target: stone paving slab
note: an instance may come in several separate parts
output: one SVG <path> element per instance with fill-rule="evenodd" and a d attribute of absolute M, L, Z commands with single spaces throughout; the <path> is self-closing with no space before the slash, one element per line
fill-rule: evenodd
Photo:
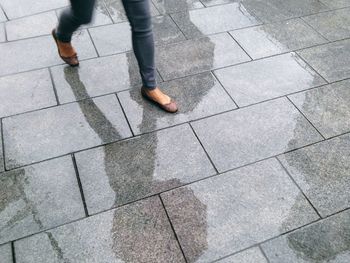
<path fill-rule="evenodd" d="M 104 0 L 107 9 L 110 15 L 115 23 L 123 22 L 127 21 L 127 19 L 124 8 L 123 9 L 122 1 L 120 0 Z M 160 14 L 159 12 L 154 6 L 152 2 L 150 2 L 150 11 L 152 16 L 155 16 Z"/>
<path fill-rule="evenodd" d="M 6 27 L 7 37 L 8 41 L 10 41 L 27 38 L 40 36 L 43 35 L 47 35 L 51 34 L 51 30 L 56 27 L 57 23 L 57 17 L 55 11 L 52 11 L 44 13 L 9 21 L 5 23 Z"/>
<path fill-rule="evenodd" d="M 15 242 L 16 258 L 16 263 L 32 263 L 43 262 L 47 263 L 60 262 L 81 262 L 88 263 L 105 262 L 112 263 L 135 262 L 151 262 L 158 263 L 169 262 L 184 263 L 184 260 L 161 203 L 158 197 L 148 199 L 94 216 L 88 218 L 84 220 L 57 228 L 29 238 L 21 240 Z"/>
<path fill-rule="evenodd" d="M 5 30 L 5 25 L 4 23 L 0 23 L 0 43 L 4 42 L 6 41 Z"/>
<path fill-rule="evenodd" d="M 71 157 L 66 157 L 60 158 L 4 173 L 0 175 L 0 188 L 2 197 L 0 204 L 0 244 L 33 234 L 43 230 L 81 218 L 85 216 L 82 199 L 80 193 Z"/>
<path fill-rule="evenodd" d="M 9 42 L 0 44 L 0 57 L 2 58 L 2 62 L 0 65 L 0 76 L 47 67 L 62 64 L 63 62 L 58 55 L 57 48 L 51 35 L 49 36 L 45 36 L 12 42 Z M 88 34 L 87 31 L 81 31 L 75 35 L 72 41 L 74 46 L 79 52 L 79 57 L 82 59 L 92 58 L 97 56 L 96 52 Z"/>
<path fill-rule="evenodd" d="M 344 9 L 328 12 L 322 13 L 302 18 L 314 28 L 330 41 L 334 41 L 350 37 L 350 8 Z"/>
<path fill-rule="evenodd" d="M 65 0 L 50 0 L 40 1 L 38 4 L 38 1 L 34 0 L 0 0 L 0 3 L 4 9 L 4 10 L 9 18 L 10 19 L 12 19 L 30 15 L 47 11 L 62 7 L 69 5 L 69 1 Z"/>
<path fill-rule="evenodd" d="M 324 4 L 329 6 L 330 7 L 335 8 L 339 8 L 346 7 L 350 6 L 350 2 L 347 0 L 331 0 L 333 1 L 326 0 L 322 0 L 320 1 L 324 3 Z"/>
<path fill-rule="evenodd" d="M 3 263 L 13 263 L 12 253 L 11 249 L 11 245 L 8 243 L 9 244 L 1 245 L 0 248 L 0 262 Z"/>
<path fill-rule="evenodd" d="M 294 19 L 255 27 L 232 31 L 230 33 L 253 59 L 257 59 L 303 48 L 309 47 L 314 45 L 326 43 L 327 41 L 309 26 L 304 23 L 301 19 Z"/>
<path fill-rule="evenodd" d="M 240 9 L 240 3 L 234 3 L 232 4 L 215 6 L 213 7 L 197 9 L 186 12 L 177 13 L 172 15 L 173 19 L 184 33 L 187 38 L 192 38 L 205 35 L 223 32 L 235 29 L 256 25 L 261 23 L 261 22 L 244 10 Z"/>
<path fill-rule="evenodd" d="M 327 216 L 350 207 L 350 195 L 349 197 L 350 181 L 349 175 L 350 167 L 350 135 L 348 134 L 307 147 L 278 157 L 299 186 L 314 206 L 322 216 Z"/>
<path fill-rule="evenodd" d="M 7 19 L 2 9 L 1 8 L 0 6 L 0 22 L 4 22 L 8 20 Z"/>
<path fill-rule="evenodd" d="M 156 54 L 157 67 L 161 75 L 164 80 L 169 80 L 199 73 L 213 69 L 250 61 L 249 57 L 227 33 L 222 33 L 198 39 L 189 40 L 179 43 L 159 47 Z"/>
<path fill-rule="evenodd" d="M 199 8 L 203 8 L 204 6 L 200 0 L 179 0 L 175 1 L 171 0 L 152 0 L 152 1 L 158 10 L 163 14 L 167 13 L 168 14 L 184 11 Z"/>
<path fill-rule="evenodd" d="M 180 107 L 179 112 L 174 115 L 170 115 L 164 112 L 154 105 L 144 100 L 141 95 L 139 89 L 133 89 L 128 91 L 117 93 L 128 119 L 134 134 L 138 134 L 166 127 L 193 120 L 236 108 L 234 103 L 211 73 L 202 73 L 197 75 L 162 83 L 161 86 L 164 91 L 177 101 Z"/>
<path fill-rule="evenodd" d="M 258 247 L 254 247 L 249 249 L 229 257 L 218 261 L 216 262 L 220 263 L 268 263 L 266 259 L 259 248 Z"/>
<path fill-rule="evenodd" d="M 220 82 L 239 106 L 245 106 L 281 96 L 291 93 L 318 86 L 326 83 L 322 78 L 294 53 L 282 55 L 272 57 L 218 70 L 214 71 Z"/>
<path fill-rule="evenodd" d="M 343 40 L 345 41 L 340 41 L 303 50 L 298 52 L 306 61 L 310 65 L 328 81 L 332 82 L 350 77 L 350 65 L 349 61 L 350 53 L 350 40 Z"/>
<path fill-rule="evenodd" d="M 11 168 L 40 161 L 73 152 L 129 137 L 131 133 L 121 108 L 115 95 L 109 95 L 91 100 L 85 100 L 78 103 L 73 103 L 44 110 L 37 111 L 3 119 L 3 130 L 4 134 L 6 167 Z"/>
<path fill-rule="evenodd" d="M 350 131 L 350 80 L 346 80 L 340 82 L 296 94 L 289 96 L 293 102 L 300 110 L 313 124 L 323 136 L 327 138 L 342 134 Z"/>
<path fill-rule="evenodd" d="M 283 98 L 248 107 L 193 122 L 192 125 L 201 142 L 213 161 L 217 169 L 221 172 L 273 156 L 300 147 L 322 140 L 320 135 L 287 99 Z"/>
<path fill-rule="evenodd" d="M 317 215 L 298 189 L 293 183 L 276 159 L 270 159 L 265 161 L 183 187 L 174 190 L 161 195 L 180 243 L 188 262 L 209 262 L 245 248 L 289 230 L 308 223 L 317 219 Z"/>
<path fill-rule="evenodd" d="M 4 163 L 4 156 L 3 149 L 2 134 L 0 134 L 0 172 L 4 171 L 5 170 Z M 0 122 L 0 127 L 2 130 L 2 125 Z"/>
<path fill-rule="evenodd" d="M 76 154 L 76 159 L 82 185 L 89 214 L 95 213 L 121 205 L 180 186 L 184 184 L 210 176 L 216 173 L 205 153 L 188 125 L 184 125 L 134 138 L 128 140 L 82 152 Z M 100 178 L 96 181 L 96 177 Z"/>
<path fill-rule="evenodd" d="M 350 212 L 349 210 L 336 215 L 286 235 L 268 242 L 262 245 L 263 249 L 271 263 L 305 263 L 318 262 L 341 263 L 345 263 L 350 261 L 350 246 L 349 242 L 350 230 Z"/>
<path fill-rule="evenodd" d="M 318 0 L 295 0 L 291 1 L 271 0 L 267 0 L 263 1 L 259 0 L 245 0 L 242 4 L 245 9 L 253 15 L 255 15 L 264 22 L 271 22 L 283 20 L 307 15 L 329 10 L 329 7 L 322 3 Z"/>
<path fill-rule="evenodd" d="M 26 112 L 52 106 L 57 105 L 53 87 L 49 72 L 46 68 L 42 70 L 32 71 L 8 76 L 0 78 L 0 118 L 3 117 Z"/>
<path fill-rule="evenodd" d="M 123 52 L 132 50 L 131 31 L 128 21 L 123 23 L 121 23 L 99 27 L 89 29 L 90 32 L 98 52 L 101 55 L 109 55 Z M 162 16 L 153 18 L 153 24 L 155 44 L 167 44 L 181 41 L 186 39 L 181 32 L 176 26 L 169 16 Z"/>
<path fill-rule="evenodd" d="M 93 59 L 80 62 L 80 66 L 78 68 L 74 68 L 64 65 L 51 68 L 52 75 L 60 103 L 64 103 L 81 100 L 91 97 L 98 96 L 110 93 L 128 89 L 135 87 L 139 90 L 142 84 L 135 56 L 131 53 L 124 53 L 121 54 Z M 158 83 L 162 82 L 158 74 L 157 74 Z"/>

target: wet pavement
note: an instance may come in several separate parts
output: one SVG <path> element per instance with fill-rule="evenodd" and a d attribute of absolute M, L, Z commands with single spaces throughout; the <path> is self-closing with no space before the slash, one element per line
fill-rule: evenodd
<path fill-rule="evenodd" d="M 94 21 L 75 34 L 73 40 L 81 61 L 80 68 L 70 68 L 62 63 L 50 34 L 62 9 L 67 7 L 68 0 L 0 0 L 0 263 L 124 263 L 128 262 L 173 263 L 346 263 L 350 262 L 350 0 L 152 0 L 151 8 L 156 46 L 157 78 L 160 86 L 179 102 L 180 111 L 173 115 L 165 113 L 142 99 L 139 90 L 141 85 L 136 59 L 132 52 L 130 28 L 120 0 L 98 0 Z"/>

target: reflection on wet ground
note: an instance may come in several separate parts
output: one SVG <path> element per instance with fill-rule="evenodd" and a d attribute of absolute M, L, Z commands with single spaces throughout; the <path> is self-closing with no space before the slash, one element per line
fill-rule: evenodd
<path fill-rule="evenodd" d="M 60 64 L 55 49 L 40 20 L 61 11 L 61 0 L 51 0 L 44 3 L 35 3 L 29 12 L 44 12 L 16 20 L 19 41 L 0 43 L 0 76 L 18 73 L 0 78 L 0 93 L 7 102 L 0 105 L 1 126 L 0 155 L 0 171 L 14 169 L 0 173 L 0 262 L 11 263 L 12 248 L 16 263 L 139 262 L 223 262 L 265 263 L 269 262 L 348 263 L 350 259 L 349 196 L 350 145 L 349 128 L 349 39 L 349 27 L 346 1 L 283 0 L 154 0 L 150 2 L 157 52 L 157 77 L 163 90 L 177 100 L 181 110 L 173 116 L 142 100 L 140 92 L 141 83 L 136 60 L 131 52 L 130 29 L 120 0 L 101 0 L 97 2 L 95 21 L 73 37 L 82 63 L 78 69 Z M 0 21 L 25 14 L 25 10 L 15 9 L 9 0 L 0 0 L 7 16 L 0 10 Z M 7 36 L 14 35 L 13 27 L 6 25 Z M 27 20 L 38 24 L 38 28 L 29 27 Z M 34 38 L 21 40 L 29 35 Z"/>

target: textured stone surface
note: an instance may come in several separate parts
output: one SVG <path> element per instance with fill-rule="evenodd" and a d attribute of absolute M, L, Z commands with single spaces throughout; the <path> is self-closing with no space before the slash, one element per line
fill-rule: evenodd
<path fill-rule="evenodd" d="M 0 7 L 0 22 L 4 22 L 8 20 L 7 19 L 2 9 Z"/>
<path fill-rule="evenodd" d="M 99 54 L 102 55 L 109 55 L 123 52 L 128 51 L 132 49 L 131 34 L 131 30 L 128 22 L 121 23 L 99 27 L 89 29 L 91 33 L 91 35 Z M 154 34 L 155 44 L 166 44 L 180 41 L 186 39 L 181 32 L 176 26 L 169 16 L 158 16 L 153 18 L 153 30 Z"/>
<path fill-rule="evenodd" d="M 332 82 L 350 77 L 350 65 L 349 61 L 350 53 L 350 40 L 341 41 L 328 44 L 307 49 L 298 52 L 312 67 L 330 82 Z"/>
<path fill-rule="evenodd" d="M 267 263 L 267 261 L 263 254 L 262 253 L 259 248 L 255 247 L 249 249 L 234 255 L 218 261 L 216 262 L 221 263 Z"/>
<path fill-rule="evenodd" d="M 299 18 L 290 20 L 254 27 L 232 31 L 230 33 L 253 59 L 255 59 L 278 54 L 303 48 L 319 44 L 326 43 L 326 40 Z"/>
<path fill-rule="evenodd" d="M 0 174 L 0 190 L 1 194 L 0 207 L 0 244 L 10 241 L 62 224 L 81 218 L 85 216 L 83 205 L 71 157 L 67 156 L 62 158 L 52 160 L 23 168 Z"/>
<path fill-rule="evenodd" d="M 7 41 L 6 40 L 5 31 L 5 25 L 4 23 L 0 23 L 0 43 L 3 42 Z"/>
<path fill-rule="evenodd" d="M 180 126 L 158 132 L 145 135 L 121 142 L 79 153 L 76 156 L 78 168 L 82 184 L 89 213 L 94 213 L 133 201 L 197 180 L 216 174 L 215 171 L 189 126 L 187 125 Z M 99 179 L 96 182 L 96 175 Z M 179 136 L 182 140 L 178 140 Z"/>
<path fill-rule="evenodd" d="M 161 110 L 156 106 L 143 99 L 140 93 L 139 89 L 135 89 L 119 93 L 120 102 L 124 109 L 131 126 L 134 134 L 138 134 L 149 131 L 166 127 L 215 114 L 236 108 L 235 104 L 226 93 L 211 73 L 203 73 L 197 75 L 167 82 L 161 84 L 161 88 L 168 94 L 177 101 L 180 107 L 179 111 L 176 115 L 171 115 Z"/>
<path fill-rule="evenodd" d="M 227 5 L 221 5 L 213 7 L 208 8 L 204 8 L 178 13 L 172 15 L 175 21 L 188 38 L 192 38 L 194 37 L 227 31 L 259 24 L 260 23 L 256 18 L 252 16 L 244 10 L 240 9 L 240 3 L 234 3 Z"/>
<path fill-rule="evenodd" d="M 54 11 L 43 13 L 32 16 L 27 17 L 14 20 L 12 20 L 6 23 L 7 37 L 9 41 L 44 35 L 49 35 L 52 29 L 56 26 L 57 22 L 57 17 Z"/>
<path fill-rule="evenodd" d="M 350 261 L 350 212 L 348 210 L 319 222 L 306 227 L 286 235 L 270 241 L 262 245 L 263 249 L 271 263 L 309 263 L 318 262 L 341 263 L 346 263 Z"/>
<path fill-rule="evenodd" d="M 304 148 L 278 157 L 299 186 L 322 216 L 326 216 L 350 207 L 350 194 L 349 196 L 350 182 L 349 174 L 350 168 L 350 135 L 344 135 L 339 137 Z"/>
<path fill-rule="evenodd" d="M 333 8 L 337 8 L 346 7 L 350 6 L 350 2 L 347 0 L 331 0 L 333 1 L 325 0 L 321 0 L 321 2 L 322 2 L 326 5 Z"/>
<path fill-rule="evenodd" d="M 343 9 L 330 12 L 327 12 L 310 16 L 303 18 L 304 20 L 329 40 L 333 41 L 350 37 L 350 8 L 346 9 Z"/>
<path fill-rule="evenodd" d="M 81 100 L 87 98 L 106 94 L 128 89 L 135 87 L 138 91 L 142 84 L 140 75 L 135 57 L 132 53 L 124 53 L 126 54 L 121 54 L 84 61 L 81 62 L 79 68 L 73 68 L 66 65 L 57 66 L 51 69 L 54 82 L 60 103 L 64 103 Z M 158 82 L 160 82 L 158 77 Z"/>
<path fill-rule="evenodd" d="M 0 76 L 46 67 L 56 65 L 64 63 L 63 62 L 58 55 L 57 48 L 51 35 L 49 36 L 44 36 L 36 38 L 27 39 L 22 41 L 9 42 L 0 44 L 0 56 L 2 59 L 2 63 L 0 63 Z M 96 57 L 97 55 L 92 43 L 87 32 L 85 31 L 81 31 L 76 33 L 72 40 L 73 44 L 79 52 L 79 58 L 84 59 Z"/>
<path fill-rule="evenodd" d="M 196 183 L 162 194 L 163 200 L 188 262 L 209 262 L 230 254 L 279 234 L 317 219 L 317 215 L 298 189 L 293 183 L 275 158 L 249 166 Z"/>
<path fill-rule="evenodd" d="M 105 3 L 108 11 L 112 18 L 115 23 L 117 23 L 127 21 L 127 19 L 124 8 L 123 9 L 122 1 L 120 0 L 104 0 Z M 154 16 L 159 15 L 159 12 L 150 1 L 150 7 L 151 15 Z"/>
<path fill-rule="evenodd" d="M 31 263 L 44 262 L 48 263 L 61 262 L 83 262 L 88 263 L 105 262 L 112 263 L 135 262 L 151 262 L 158 263 L 169 262 L 175 262 L 184 263 L 183 257 L 159 199 L 155 197 L 150 199 L 145 200 L 114 210 L 109 211 L 72 224 L 66 225 L 16 242 L 15 244 L 17 263 Z"/>
<path fill-rule="evenodd" d="M 230 67 L 215 71 L 215 75 L 217 76 L 221 83 L 239 106 L 244 106 L 285 95 L 291 93 L 314 87 L 326 83 L 322 78 L 294 53 L 290 53 L 265 59 Z"/>
<path fill-rule="evenodd" d="M 13 263 L 12 255 L 11 246 L 10 244 L 0 245 L 0 262 L 5 263 Z"/>
<path fill-rule="evenodd" d="M 10 168 L 43 160 L 91 147 L 125 138 L 131 136 L 131 134 L 115 94 L 90 100 L 85 100 L 78 103 L 74 103 L 48 109 L 25 114 L 7 118 L 3 120 L 3 124 L 6 158 L 6 166 Z"/>
<path fill-rule="evenodd" d="M 191 9 L 200 8 L 204 7 L 200 0 L 179 0 L 175 1 L 171 0 L 152 0 L 156 7 L 162 14 L 167 13 L 174 13 L 182 11 L 187 11 Z"/>
<path fill-rule="evenodd" d="M 206 71 L 217 68 L 231 65 L 251 60 L 249 56 L 243 51 L 227 33 L 224 33 L 198 39 L 185 41 L 177 44 L 170 45 L 159 47 L 156 53 L 157 68 L 164 80 L 168 80 Z"/>
<path fill-rule="evenodd" d="M 193 122 L 192 125 L 200 140 L 219 171 L 224 171 L 250 163 L 321 140 L 322 138 L 317 132 L 297 110 L 287 100 L 283 98 L 259 104 L 246 108 L 222 114 L 205 119 Z"/>
<path fill-rule="evenodd" d="M 57 104 L 48 69 L 44 69 L 42 70 L 34 71 L 13 75 L 0 78 L 0 117 L 3 117 L 43 108 L 56 105 Z"/>
<path fill-rule="evenodd" d="M 350 131 L 350 80 L 346 80 L 340 82 L 292 95 L 289 97 L 293 102 L 301 111 L 315 126 L 319 130 L 321 134 L 328 138 L 334 136 Z"/>
<path fill-rule="evenodd" d="M 38 2 L 37 0 L 1 0 L 0 2 L 6 13 L 10 20 L 11 19 L 26 16 L 31 15 L 42 12 L 43 12 L 69 5 L 69 1 L 65 0 L 47 0 Z"/>

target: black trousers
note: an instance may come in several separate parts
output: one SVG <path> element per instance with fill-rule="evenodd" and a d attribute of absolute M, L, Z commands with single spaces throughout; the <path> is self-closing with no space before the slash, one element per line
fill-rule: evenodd
<path fill-rule="evenodd" d="M 132 31 L 132 42 L 135 55 L 137 59 L 143 84 L 146 88 L 153 89 L 157 86 L 155 75 L 154 48 L 154 43 L 151 20 L 149 0 L 122 0 Z M 70 0 L 71 4 L 71 8 L 66 10 L 61 14 L 56 34 L 58 39 L 63 42 L 70 42 L 72 37 L 73 32 L 77 30 L 81 25 L 90 23 L 92 19 L 94 10 L 95 0 Z"/>

